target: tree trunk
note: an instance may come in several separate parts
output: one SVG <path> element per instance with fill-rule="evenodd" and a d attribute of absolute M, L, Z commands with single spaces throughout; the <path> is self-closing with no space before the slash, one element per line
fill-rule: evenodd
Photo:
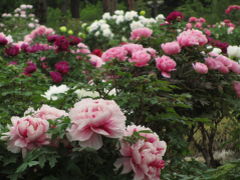
<path fill-rule="evenodd" d="M 38 17 L 40 25 L 41 24 L 43 24 L 47 22 L 47 1 L 45 0 L 37 0 L 36 3 L 36 12 L 35 12 L 37 17 Z"/>
<path fill-rule="evenodd" d="M 127 0 L 128 4 L 128 10 L 135 10 L 136 8 L 136 1 L 134 0 Z"/>
<path fill-rule="evenodd" d="M 71 12 L 72 18 L 79 18 L 80 16 L 80 10 L 79 12 L 80 6 L 80 0 L 71 0 Z"/>
<path fill-rule="evenodd" d="M 103 0 L 103 11 L 106 12 L 110 12 L 112 15 L 116 9 L 117 5 L 117 0 Z"/>

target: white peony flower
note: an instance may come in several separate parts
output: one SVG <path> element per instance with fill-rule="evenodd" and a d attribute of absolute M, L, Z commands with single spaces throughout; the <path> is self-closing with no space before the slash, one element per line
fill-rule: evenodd
<path fill-rule="evenodd" d="M 101 96 L 100 95 L 98 92 L 94 91 L 88 91 L 84 89 L 79 89 L 74 92 L 77 94 L 77 95 L 79 99 L 86 97 L 92 97 L 93 98 Z"/>
<path fill-rule="evenodd" d="M 103 31 L 107 29 L 110 29 L 110 26 L 107 24 L 101 24 L 100 27 L 101 30 Z"/>
<path fill-rule="evenodd" d="M 138 17 L 138 13 L 135 11 L 130 11 L 126 12 L 125 16 L 125 20 L 130 21 L 134 19 L 134 17 Z"/>
<path fill-rule="evenodd" d="M 139 21 L 133 21 L 130 25 L 131 30 L 133 30 L 144 27 L 144 25 Z"/>
<path fill-rule="evenodd" d="M 58 96 L 57 95 L 61 93 L 66 93 L 69 89 L 70 88 L 65 85 L 61 85 L 57 87 L 58 86 L 52 85 L 54 86 L 50 86 L 49 90 L 45 92 L 45 94 L 40 96 L 44 97 L 49 100 L 54 100 L 54 101 L 58 99 Z"/>
<path fill-rule="evenodd" d="M 100 32 L 98 31 L 93 35 L 98 36 L 100 35 Z"/>
<path fill-rule="evenodd" d="M 232 34 L 234 29 L 234 27 L 229 27 L 227 30 L 227 34 Z"/>
<path fill-rule="evenodd" d="M 164 15 L 160 14 L 158 15 L 157 15 L 155 19 L 156 19 L 156 21 L 160 22 L 164 22 L 165 18 Z"/>
<path fill-rule="evenodd" d="M 122 10 L 116 10 L 114 13 L 114 14 L 119 15 L 124 15 L 124 11 Z"/>
<path fill-rule="evenodd" d="M 231 57 L 236 57 L 240 58 L 240 47 L 238 46 L 228 46 L 227 51 L 228 56 Z"/>
<path fill-rule="evenodd" d="M 120 24 L 120 23 L 124 22 L 124 16 L 120 15 L 119 15 L 116 20 L 116 24 Z"/>
<path fill-rule="evenodd" d="M 102 15 L 102 19 L 106 20 L 110 20 L 112 18 L 109 12 L 107 12 Z"/>
<path fill-rule="evenodd" d="M 113 36 L 113 34 L 110 29 L 104 29 L 106 30 L 102 30 L 104 31 L 102 32 L 104 37 L 112 38 Z"/>
<path fill-rule="evenodd" d="M 8 44 L 13 42 L 13 39 L 11 35 L 7 35 L 9 36 L 6 36 L 6 38 L 8 42 Z"/>
<path fill-rule="evenodd" d="M 210 52 L 213 53 L 220 54 L 222 51 L 220 48 L 212 48 L 214 49 Z"/>

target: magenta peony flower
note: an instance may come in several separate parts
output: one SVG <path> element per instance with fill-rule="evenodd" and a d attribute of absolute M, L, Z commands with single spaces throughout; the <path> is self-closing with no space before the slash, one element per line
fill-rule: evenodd
<path fill-rule="evenodd" d="M 66 61 L 61 61 L 55 64 L 55 69 L 59 72 L 63 74 L 67 74 L 69 71 L 70 67 L 68 62 Z"/>
<path fill-rule="evenodd" d="M 17 56 L 19 54 L 20 50 L 17 46 L 11 46 L 5 49 L 5 53 L 9 56 Z"/>
<path fill-rule="evenodd" d="M 112 48 L 111 48 L 105 51 L 102 55 L 102 59 L 104 62 L 111 61 L 113 59 L 117 59 L 123 61 L 125 61 L 127 57 L 127 53 L 129 53 L 122 47 L 114 47 Z"/>
<path fill-rule="evenodd" d="M 160 141 L 158 135 L 155 133 L 141 133 L 139 134 L 147 139 L 139 139 L 135 144 L 131 144 L 121 139 L 121 147 L 120 152 L 123 157 L 117 159 L 114 165 L 118 169 L 123 166 L 122 174 L 128 173 L 132 171 L 134 172 L 134 179 L 139 180 L 160 180 L 160 172 L 164 167 L 164 160 L 162 160 L 166 150 L 166 144 L 164 141 Z M 134 132 L 145 131 L 147 130 L 151 132 L 151 129 L 140 126 L 130 125 L 132 126 L 128 126 L 123 136 L 131 136 Z"/>
<path fill-rule="evenodd" d="M 233 82 L 233 87 L 236 93 L 238 98 L 240 98 L 240 82 L 236 81 Z"/>
<path fill-rule="evenodd" d="M 208 41 L 207 37 L 200 31 L 198 30 L 186 30 L 188 31 L 184 31 L 177 36 L 177 40 L 180 45 L 180 46 L 184 47 L 185 46 L 204 45 L 208 42 Z"/>
<path fill-rule="evenodd" d="M 156 61 L 156 67 L 160 70 L 163 77 L 169 78 L 171 77 L 169 73 L 170 72 L 175 70 L 176 66 L 176 62 L 174 60 L 167 56 L 161 56 L 163 57 L 159 57 L 155 59 Z"/>
<path fill-rule="evenodd" d="M 145 50 L 140 50 L 132 53 L 132 57 L 129 60 L 129 62 L 133 62 L 135 66 L 140 67 L 149 65 L 148 64 L 148 63 L 151 59 L 151 55 Z"/>
<path fill-rule="evenodd" d="M 49 129 L 49 125 L 48 121 L 43 119 L 31 117 L 32 116 L 27 116 L 22 118 L 18 117 L 12 117 L 11 122 L 12 120 L 12 125 L 9 129 L 9 132 L 5 133 L 4 135 L 5 135 L 4 139 L 8 140 L 8 144 L 7 149 L 12 152 L 14 153 L 18 153 L 22 150 L 23 155 L 29 150 L 31 150 L 37 147 L 39 147 L 43 145 L 49 144 L 47 133 L 48 129 Z"/>
<path fill-rule="evenodd" d="M 169 55 L 177 54 L 180 53 L 181 49 L 181 48 L 178 42 L 176 41 L 172 41 L 174 42 L 170 42 L 163 44 L 161 44 L 161 48 L 163 49 L 164 53 L 165 53 Z"/>
<path fill-rule="evenodd" d="M 207 74 L 208 72 L 208 67 L 206 65 L 202 63 L 196 62 L 197 63 L 193 64 L 192 65 L 195 71 L 201 74 Z"/>
<path fill-rule="evenodd" d="M 153 31 L 151 29 L 144 27 L 145 28 L 140 28 L 136 29 L 131 32 L 131 36 L 130 39 L 133 40 L 138 40 L 142 38 L 148 38 L 152 35 Z"/>
<path fill-rule="evenodd" d="M 29 62 L 28 61 L 27 66 L 24 70 L 24 74 L 27 75 L 28 75 L 36 71 L 37 69 L 37 67 L 35 63 Z"/>
<path fill-rule="evenodd" d="M 58 83 L 62 81 L 63 80 L 62 75 L 58 72 L 50 72 L 50 75 L 52 79 L 55 83 Z"/>
<path fill-rule="evenodd" d="M 95 55 L 91 54 L 87 56 L 90 58 L 89 60 L 93 66 L 97 67 L 97 68 L 101 67 L 104 63 L 104 61 L 99 57 Z"/>
<path fill-rule="evenodd" d="M 172 12 L 166 17 L 166 21 L 171 22 L 175 20 L 179 21 L 183 19 L 184 17 L 182 13 L 178 11 L 174 11 Z"/>
<path fill-rule="evenodd" d="M 84 147 L 90 147 L 96 149 L 101 148 L 103 144 L 101 136 L 105 136 L 111 138 L 120 138 L 124 135 L 125 123 L 126 118 L 117 104 L 112 100 L 106 100 L 100 99 L 96 100 L 90 99 L 84 99 L 73 106 L 75 107 L 70 110 L 69 115 L 72 125 L 68 130 L 68 139 L 71 141 L 79 141 L 79 144 Z"/>

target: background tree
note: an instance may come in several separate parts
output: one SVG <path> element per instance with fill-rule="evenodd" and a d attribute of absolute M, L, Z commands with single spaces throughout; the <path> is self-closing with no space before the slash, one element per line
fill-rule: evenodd
<path fill-rule="evenodd" d="M 117 0 L 103 0 L 103 11 L 106 12 L 110 12 L 111 14 L 116 10 L 117 6 Z"/>
<path fill-rule="evenodd" d="M 35 6 L 35 12 L 37 17 L 38 17 L 40 25 L 41 24 L 43 24 L 47 22 L 47 6 L 48 8 L 47 3 L 47 1 L 45 0 L 37 0 Z"/>
<path fill-rule="evenodd" d="M 70 4 L 71 8 L 71 12 L 72 18 L 79 18 L 80 16 L 80 0 L 71 0 L 71 6 Z"/>

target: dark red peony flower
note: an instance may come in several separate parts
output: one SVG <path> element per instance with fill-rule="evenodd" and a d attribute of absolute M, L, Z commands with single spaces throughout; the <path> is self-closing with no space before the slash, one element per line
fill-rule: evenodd
<path fill-rule="evenodd" d="M 55 46 L 57 46 L 57 52 L 66 51 L 70 50 L 69 49 L 69 45 L 70 45 L 68 40 L 63 36 L 59 36 L 59 38 L 58 36 L 54 43 Z"/>
<path fill-rule="evenodd" d="M 97 56 L 101 57 L 103 53 L 101 49 L 95 49 L 92 51 L 92 55 L 93 54 Z"/>
<path fill-rule="evenodd" d="M 52 43 L 55 42 L 58 37 L 61 37 L 58 35 L 51 35 L 47 36 L 47 38 L 48 42 Z"/>
<path fill-rule="evenodd" d="M 168 22 L 173 22 L 171 21 L 178 20 L 179 21 L 183 19 L 184 17 L 182 13 L 178 11 L 174 11 L 172 12 L 168 15 L 166 19 Z"/>
<path fill-rule="evenodd" d="M 16 46 L 11 46 L 5 49 L 5 53 L 9 56 L 17 56 L 18 55 L 20 51 L 18 47 Z"/>
<path fill-rule="evenodd" d="M 61 73 L 57 72 L 52 72 L 54 71 L 50 72 L 50 75 L 52 79 L 55 83 L 60 83 L 63 79 Z"/>
<path fill-rule="evenodd" d="M 69 71 L 70 67 L 68 62 L 66 61 L 61 61 L 55 64 L 55 69 L 59 72 L 63 74 L 67 74 Z"/>
<path fill-rule="evenodd" d="M 0 45 L 5 46 L 8 42 L 8 41 L 5 37 L 1 37 L 0 35 Z"/>
<path fill-rule="evenodd" d="M 70 45 L 76 45 L 80 43 L 81 41 L 82 43 L 82 39 L 78 37 L 72 35 L 68 37 L 69 39 Z"/>

